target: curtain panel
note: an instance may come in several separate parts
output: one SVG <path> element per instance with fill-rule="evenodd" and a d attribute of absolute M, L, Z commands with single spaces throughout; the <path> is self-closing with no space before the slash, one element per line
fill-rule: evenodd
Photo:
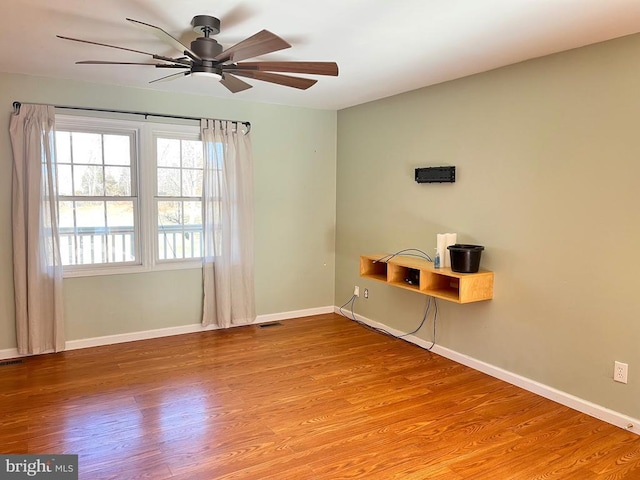
<path fill-rule="evenodd" d="M 203 267 L 203 325 L 216 325 L 221 328 L 250 323 L 255 320 L 254 247 L 253 161 L 250 134 L 242 132 L 242 124 L 235 122 L 201 119 L 201 130 L 204 154 L 203 207 L 203 234 L 204 244 Z"/>
<path fill-rule="evenodd" d="M 23 104 L 18 112 L 11 115 L 10 132 L 13 154 L 12 213 L 14 285 L 15 298 L 17 346 L 19 354 L 35 354 L 65 350 L 62 290 L 62 266 L 60 254 L 58 233 L 57 176 L 55 160 L 55 112 L 52 106 Z"/>

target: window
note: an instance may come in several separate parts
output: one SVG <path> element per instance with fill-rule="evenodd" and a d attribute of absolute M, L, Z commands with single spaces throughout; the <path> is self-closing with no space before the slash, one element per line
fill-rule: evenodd
<path fill-rule="evenodd" d="M 97 132 L 86 128 L 81 131 L 61 127 L 56 129 L 56 141 L 59 187 L 59 225 L 62 265 L 113 264 L 137 263 L 139 252 L 137 227 L 138 203 L 136 180 L 136 131 Z"/>
<path fill-rule="evenodd" d="M 66 276 L 144 271 L 156 268 L 181 268 L 199 266 L 203 250 L 202 233 L 202 203 L 203 153 L 199 127 L 56 115 L 56 141 L 59 188 L 59 227 L 61 243 L 61 254 Z"/>
<path fill-rule="evenodd" d="M 201 141 L 175 137 L 171 138 L 164 135 L 155 137 L 157 189 L 155 200 L 157 227 L 157 259 L 161 261 L 202 257 L 203 252 L 202 233 L 202 208 L 203 150 Z"/>

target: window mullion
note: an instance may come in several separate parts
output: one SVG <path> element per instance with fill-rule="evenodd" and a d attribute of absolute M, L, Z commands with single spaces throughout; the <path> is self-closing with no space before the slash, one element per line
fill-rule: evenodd
<path fill-rule="evenodd" d="M 104 233 L 102 236 L 102 263 L 109 263 L 109 257 L 110 251 L 108 245 L 108 231 L 109 227 L 108 223 L 107 206 L 106 195 L 107 197 L 106 186 L 105 148 L 104 134 L 100 134 L 101 165 L 100 166 L 102 174 L 102 194 L 106 198 L 102 200 L 103 208 Z"/>

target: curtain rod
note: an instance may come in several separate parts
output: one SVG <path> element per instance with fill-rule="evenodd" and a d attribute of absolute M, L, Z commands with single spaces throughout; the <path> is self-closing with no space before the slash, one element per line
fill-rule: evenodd
<path fill-rule="evenodd" d="M 78 110 L 98 112 L 126 114 L 137 115 L 141 115 L 145 117 L 145 121 L 150 116 L 154 117 L 201 121 L 201 119 L 197 117 L 183 116 L 164 114 L 149 113 L 132 111 L 118 110 L 94 108 L 78 107 L 69 106 L 49 105 L 56 108 L 63 109 Z M 13 103 L 14 113 L 18 114 L 22 104 L 33 104 L 33 103 L 14 101 Z M 249 133 L 251 129 L 251 123 L 247 121 L 233 121 L 231 122 L 241 123 L 247 127 L 245 135 Z M 216 119 L 222 121 L 228 121 L 230 120 Z"/>

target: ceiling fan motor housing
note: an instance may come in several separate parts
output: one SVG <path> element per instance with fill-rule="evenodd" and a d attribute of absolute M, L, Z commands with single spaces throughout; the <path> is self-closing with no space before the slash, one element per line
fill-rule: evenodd
<path fill-rule="evenodd" d="M 191 50 L 198 55 L 201 59 L 213 59 L 222 52 L 223 48 L 215 39 L 206 37 L 199 37 L 191 42 Z"/>
<path fill-rule="evenodd" d="M 222 52 L 223 48 L 216 40 L 210 37 L 210 35 L 217 35 L 220 31 L 220 21 L 218 18 L 206 15 L 198 15 L 192 18 L 191 24 L 195 32 L 202 33 L 204 36 L 198 38 L 191 42 L 191 50 L 203 59 L 211 60 Z"/>

